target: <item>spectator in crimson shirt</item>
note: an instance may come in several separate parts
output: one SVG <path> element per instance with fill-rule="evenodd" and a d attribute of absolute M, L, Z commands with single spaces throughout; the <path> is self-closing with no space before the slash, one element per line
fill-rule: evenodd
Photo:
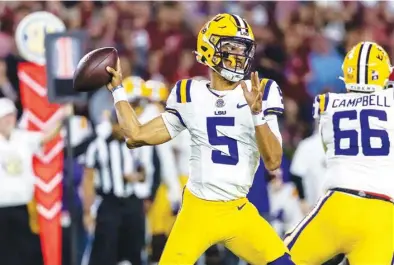
<path fill-rule="evenodd" d="M 150 49 L 148 66 L 148 70 L 151 79 L 163 79 L 171 84 L 175 83 L 178 79 L 190 74 L 190 70 L 194 67 L 194 61 L 192 51 L 195 50 L 195 44 L 196 40 L 192 33 L 186 28 L 184 27 L 182 12 L 180 4 L 176 2 L 163 2 L 158 9 L 157 20 L 149 23 L 147 27 L 150 43 Z M 180 64 L 184 69 L 183 73 L 178 72 Z M 193 74 L 198 75 L 198 73 L 194 73 Z"/>
<path fill-rule="evenodd" d="M 304 42 L 305 41 L 301 35 L 296 31 L 297 27 L 296 25 L 290 28 L 285 34 L 285 39 L 284 44 L 286 52 L 286 60 L 284 69 L 285 79 L 284 85 L 282 87 L 284 95 L 293 99 L 302 104 L 303 103 L 307 102 L 310 98 L 306 90 L 305 84 L 310 70 L 307 59 L 308 49 Z"/>
<path fill-rule="evenodd" d="M 13 30 L 14 24 L 14 15 L 15 17 L 13 10 L 3 2 L 3 3 L 0 4 L 0 18 L 1 22 L 0 29 L 3 33 L 7 34 L 10 36 L 12 36 L 14 32 Z"/>
<path fill-rule="evenodd" d="M 285 52 L 283 47 L 280 43 L 278 39 L 270 28 L 266 27 L 264 31 L 265 38 L 260 41 L 265 45 L 259 45 L 256 49 L 256 53 L 254 61 L 254 66 L 255 70 L 259 72 L 264 78 L 269 78 L 274 80 L 278 83 L 280 87 L 284 87 L 284 73 L 283 69 L 286 58 Z M 255 33 L 256 41 L 259 41 L 260 39 Z"/>

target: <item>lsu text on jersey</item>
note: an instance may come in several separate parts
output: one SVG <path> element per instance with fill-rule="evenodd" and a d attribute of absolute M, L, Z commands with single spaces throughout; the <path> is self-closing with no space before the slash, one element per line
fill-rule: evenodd
<path fill-rule="evenodd" d="M 209 88 L 209 81 L 181 80 L 173 88 L 167 102 L 166 112 L 161 115 L 171 136 L 175 137 L 182 131 L 187 129 L 191 136 L 190 174 L 184 193 L 182 205 L 170 235 L 159 264 L 164 265 L 185 264 L 193 264 L 207 248 L 217 243 L 222 243 L 238 256 L 253 264 L 266 264 L 270 262 L 279 262 L 274 264 L 288 264 L 280 262 L 288 259 L 287 250 L 280 238 L 265 220 L 261 217 L 256 209 L 246 198 L 259 162 L 260 157 L 255 138 L 255 130 L 250 109 L 244 98 L 241 86 L 229 91 L 217 91 Z M 263 79 L 262 83 L 266 86 L 263 98 L 263 110 L 273 132 L 280 138 L 276 115 L 269 115 L 283 112 L 283 105 L 281 93 L 277 84 L 272 80 Z M 246 84 L 250 88 L 252 83 L 248 80 Z"/>
<path fill-rule="evenodd" d="M 365 42 L 358 45 L 347 55 L 347 59 L 356 61 L 357 68 L 354 72 L 353 65 L 345 60 L 344 75 L 358 80 L 351 84 L 345 80 L 348 91 L 365 92 L 373 92 L 369 93 L 326 94 L 316 97 L 314 105 L 314 117 L 320 119 L 320 130 L 323 142 L 326 147 L 326 154 L 327 166 L 325 188 L 329 191 L 320 200 L 312 211 L 294 230 L 286 240 L 294 262 L 300 265 L 315 265 L 320 264 L 343 252 L 351 264 L 364 265 L 375 265 L 394 264 L 394 181 L 393 174 L 394 166 L 393 162 L 394 156 L 394 89 L 378 90 L 377 86 L 383 88 L 385 82 L 377 83 L 376 78 L 388 78 L 388 66 L 376 69 L 380 61 L 384 61 L 388 54 L 382 54 L 382 48 L 372 43 Z M 376 62 L 370 63 L 375 58 Z M 369 63 L 359 63 L 365 61 Z"/>

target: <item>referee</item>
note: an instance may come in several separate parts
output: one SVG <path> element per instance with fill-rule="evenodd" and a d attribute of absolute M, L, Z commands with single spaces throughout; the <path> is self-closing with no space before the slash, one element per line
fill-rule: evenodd
<path fill-rule="evenodd" d="M 129 151 L 117 126 L 108 120 L 103 122 L 96 127 L 97 137 L 92 141 L 87 150 L 85 170 L 83 182 L 83 195 L 84 221 L 87 230 L 92 231 L 94 220 L 91 213 L 91 208 L 96 198 L 96 192 L 102 199 L 97 211 L 94 236 L 90 258 L 89 265 L 114 265 L 122 261 L 128 261 L 135 265 L 142 264 L 141 252 L 145 244 L 145 223 L 144 202 L 151 194 L 151 189 L 153 181 L 152 147 Z M 94 178 L 96 170 L 98 178 Z"/>

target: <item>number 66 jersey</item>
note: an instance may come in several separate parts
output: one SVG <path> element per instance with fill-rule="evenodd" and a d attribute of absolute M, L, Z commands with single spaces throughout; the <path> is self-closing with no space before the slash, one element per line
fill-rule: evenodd
<path fill-rule="evenodd" d="M 385 195 L 394 198 L 394 149 L 394 89 L 387 89 L 370 94 L 353 93 L 341 94 L 330 93 L 317 96 L 314 103 L 314 118 L 320 118 L 320 130 L 323 142 L 326 148 L 327 172 L 325 188 L 341 188 L 372 192 Z"/>
<path fill-rule="evenodd" d="M 255 129 L 250 108 L 247 103 L 240 85 L 230 91 L 218 91 L 209 88 L 209 82 L 205 80 L 181 80 L 173 88 L 167 101 L 166 111 L 161 115 L 172 138 L 185 129 L 189 130 L 191 137 L 191 156 L 189 160 L 190 172 L 187 187 L 195 196 L 203 199 L 215 201 L 227 201 L 245 197 L 248 193 L 260 160 L 260 156 L 255 137 Z M 265 86 L 263 98 L 263 109 L 268 124 L 281 143 L 281 137 L 278 126 L 276 114 L 280 114 L 284 111 L 281 92 L 278 86 L 273 80 L 263 79 L 261 84 Z M 250 90 L 251 84 L 249 79 L 246 83 Z"/>

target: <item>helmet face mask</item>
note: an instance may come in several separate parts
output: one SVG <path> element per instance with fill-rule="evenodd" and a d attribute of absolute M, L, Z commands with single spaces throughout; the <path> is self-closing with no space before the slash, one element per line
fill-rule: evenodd
<path fill-rule="evenodd" d="M 198 34 L 196 57 L 197 61 L 209 67 L 227 80 L 232 82 L 236 82 L 241 80 L 249 73 L 255 52 L 255 45 L 254 36 L 250 26 L 245 20 L 236 15 L 228 14 L 219 14 L 205 24 Z"/>
<path fill-rule="evenodd" d="M 235 37 L 221 37 L 216 46 L 215 47 L 216 52 L 212 60 L 216 65 L 214 66 L 217 72 L 223 75 L 233 75 L 237 76 L 242 79 L 250 70 L 255 51 L 255 46 L 253 41 L 246 39 L 239 38 Z"/>

